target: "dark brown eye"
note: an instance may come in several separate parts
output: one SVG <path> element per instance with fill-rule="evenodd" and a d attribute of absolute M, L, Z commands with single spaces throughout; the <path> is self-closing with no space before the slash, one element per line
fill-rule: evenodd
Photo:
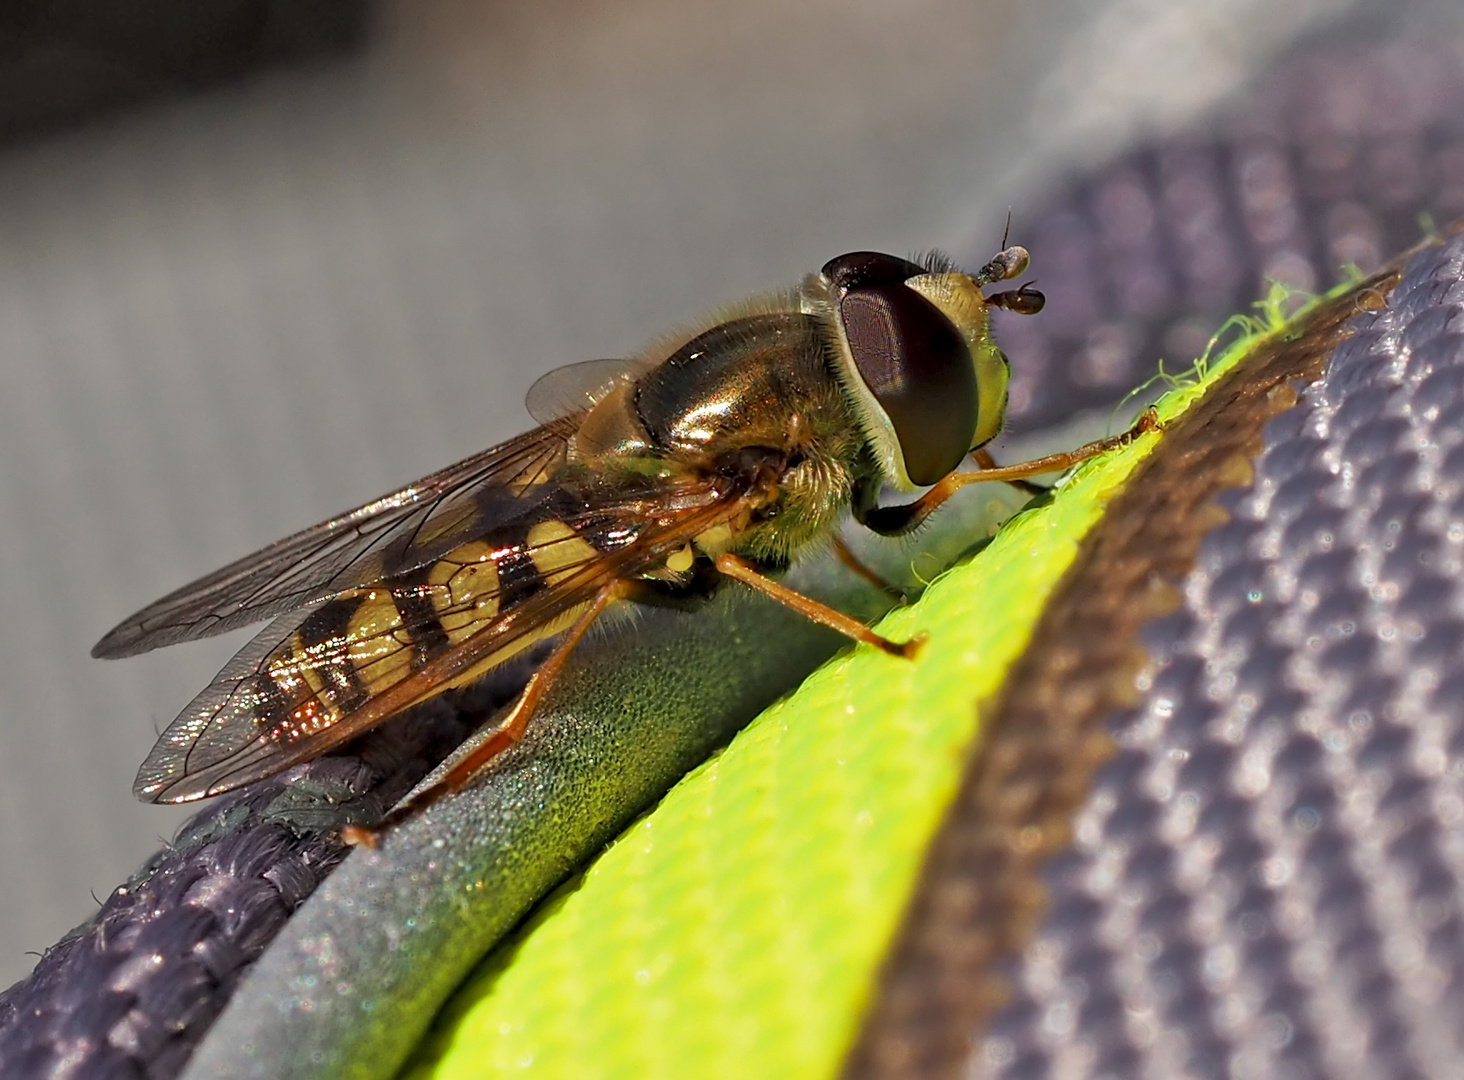
<path fill-rule="evenodd" d="M 931 485 L 955 469 L 971 448 L 978 421 L 979 398 L 973 362 L 963 338 L 947 317 L 929 301 L 903 284 L 903 276 L 898 283 L 848 287 L 839 300 L 839 311 L 854 363 L 863 381 L 888 416 L 898 440 L 909 480 L 919 486 Z M 924 271 L 915 266 L 911 277 Z M 877 256 L 897 263 L 892 256 Z"/>
<path fill-rule="evenodd" d="M 836 257 L 824 265 L 822 272 L 839 292 L 861 287 L 885 285 L 899 285 L 913 277 L 928 272 L 925 268 L 908 260 L 879 252 L 862 251 L 849 253 Z"/>

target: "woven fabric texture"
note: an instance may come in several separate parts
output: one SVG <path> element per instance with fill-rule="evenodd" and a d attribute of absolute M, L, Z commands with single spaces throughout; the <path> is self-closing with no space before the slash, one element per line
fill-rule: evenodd
<path fill-rule="evenodd" d="M 0 994 L 0 1076 L 49 1078 L 176 1077 L 242 977 L 295 910 L 348 852 L 338 835 L 344 820 L 374 821 L 517 689 L 524 672 L 517 666 L 466 694 L 429 704 L 372 733 L 349 754 L 317 759 L 223 798 L 188 822 L 172 843 L 102 902 L 95 916 L 45 953 L 30 976 Z"/>
<path fill-rule="evenodd" d="M 1425 214 L 1442 224 L 1464 213 L 1464 39 L 1453 33 L 1376 44 L 1376 28 L 1367 25 L 1347 36 L 1297 50 L 1235 102 L 1176 138 L 1142 145 L 1071 180 L 1036 215 L 1019 214 L 1012 233 L 1033 251 L 1035 272 L 1050 300 L 1040 319 L 1000 318 L 1003 345 L 1015 359 L 1010 409 L 1015 427 L 1028 431 L 1064 419 L 1085 397 L 1090 406 L 1113 400 L 1150 375 L 1161 358 L 1175 372 L 1201 353 L 1222 322 L 1264 294 L 1267 280 L 1315 293 L 1342 281 L 1350 266 L 1367 273 L 1419 240 Z"/>
<path fill-rule="evenodd" d="M 1119 749 L 1074 824 L 1074 846 L 1049 869 L 1050 913 L 1010 975 L 1014 997 L 976 1048 L 966 1074 L 992 1080 L 1213 1077 L 1368 1078 L 1455 1077 L 1464 1054 L 1464 861 L 1459 842 L 1464 793 L 1464 684 L 1458 671 L 1464 625 L 1464 239 L 1415 259 L 1385 311 L 1359 317 L 1356 330 L 1295 408 L 1269 424 L 1253 484 L 1222 499 L 1232 517 L 1209 535 L 1183 588 L 1183 609 L 1149 628 L 1142 704 L 1114 721 Z"/>

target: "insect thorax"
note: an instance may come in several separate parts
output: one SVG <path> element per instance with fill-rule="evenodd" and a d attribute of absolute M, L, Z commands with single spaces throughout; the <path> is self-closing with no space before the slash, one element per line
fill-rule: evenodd
<path fill-rule="evenodd" d="M 730 319 L 697 335 L 639 377 L 618 387 L 586 414 L 571 444 L 571 457 L 598 471 L 628 470 L 715 479 L 732 487 L 742 486 L 743 511 L 724 540 L 725 547 L 763 563 L 780 564 L 835 523 L 848 504 L 854 484 L 877 469 L 846 393 L 832 374 L 830 333 L 818 318 L 799 312 L 766 312 Z"/>

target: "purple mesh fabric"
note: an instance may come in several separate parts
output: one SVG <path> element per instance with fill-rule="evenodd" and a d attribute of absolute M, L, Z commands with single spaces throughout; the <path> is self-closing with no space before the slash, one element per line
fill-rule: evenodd
<path fill-rule="evenodd" d="M 1160 357 L 1176 372 L 1201 353 L 1221 323 L 1262 295 L 1268 279 L 1314 293 L 1339 282 L 1347 265 L 1369 272 L 1422 238 L 1425 214 L 1441 225 L 1464 213 L 1464 43 L 1455 38 L 1412 38 L 1377 46 L 1368 35 L 1356 41 L 1311 47 L 1294 55 L 1224 114 L 1181 137 L 1140 147 L 1068 183 L 1053 202 L 1014 222 L 1011 235 L 1033 251 L 1033 275 L 1049 298 L 1040 319 L 1023 319 L 998 312 L 1000 338 L 1013 363 L 1009 426 L 1032 431 L 1068 417 L 1074 409 L 1110 403 L 1153 374 Z"/>
<path fill-rule="evenodd" d="M 1183 588 L 1184 606 L 1144 635 L 1152 656 L 1141 706 L 1116 720 L 1119 755 L 1106 767 L 1074 826 L 1075 844 L 1049 871 L 1050 911 L 1011 974 L 1015 995 L 975 1050 L 966 1075 L 991 1080 L 1209 1077 L 1456 1078 L 1464 1052 L 1464 674 L 1464 238 L 1416 258 L 1385 311 L 1358 318 L 1358 333 L 1336 351 L 1321 380 L 1269 427 L 1253 485 L 1222 498 L 1233 517 L 1209 535 Z"/>
<path fill-rule="evenodd" d="M 523 673 L 517 669 L 466 695 L 420 708 L 359 741 L 350 754 L 319 759 L 222 798 L 188 822 L 171 844 L 104 900 L 94 918 L 47 951 L 29 977 L 0 994 L 0 1077 L 163 1078 L 176 1076 L 241 977 L 295 910 L 347 853 L 337 834 L 343 822 L 375 820 L 508 696 Z"/>

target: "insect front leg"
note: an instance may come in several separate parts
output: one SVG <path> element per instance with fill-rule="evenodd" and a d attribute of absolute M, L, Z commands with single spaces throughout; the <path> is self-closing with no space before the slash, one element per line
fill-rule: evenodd
<path fill-rule="evenodd" d="M 972 452 L 970 456 L 980 471 L 990 471 L 1001 467 L 988 450 L 983 447 Z M 1011 485 L 1032 496 L 1048 494 L 1051 488 L 1022 478 L 1009 481 Z"/>
<path fill-rule="evenodd" d="M 860 524 L 881 535 L 892 536 L 903 535 L 913 530 L 932 512 L 963 487 L 973 483 L 1024 481 L 1033 476 L 1064 471 L 1092 457 L 1128 443 L 1141 435 L 1161 430 L 1161 425 L 1154 410 L 1146 410 L 1131 428 L 1121 434 L 1089 443 L 1074 450 L 1050 455 L 1013 465 L 979 469 L 971 472 L 949 474 L 912 503 L 888 507 L 856 508 L 855 515 Z"/>

